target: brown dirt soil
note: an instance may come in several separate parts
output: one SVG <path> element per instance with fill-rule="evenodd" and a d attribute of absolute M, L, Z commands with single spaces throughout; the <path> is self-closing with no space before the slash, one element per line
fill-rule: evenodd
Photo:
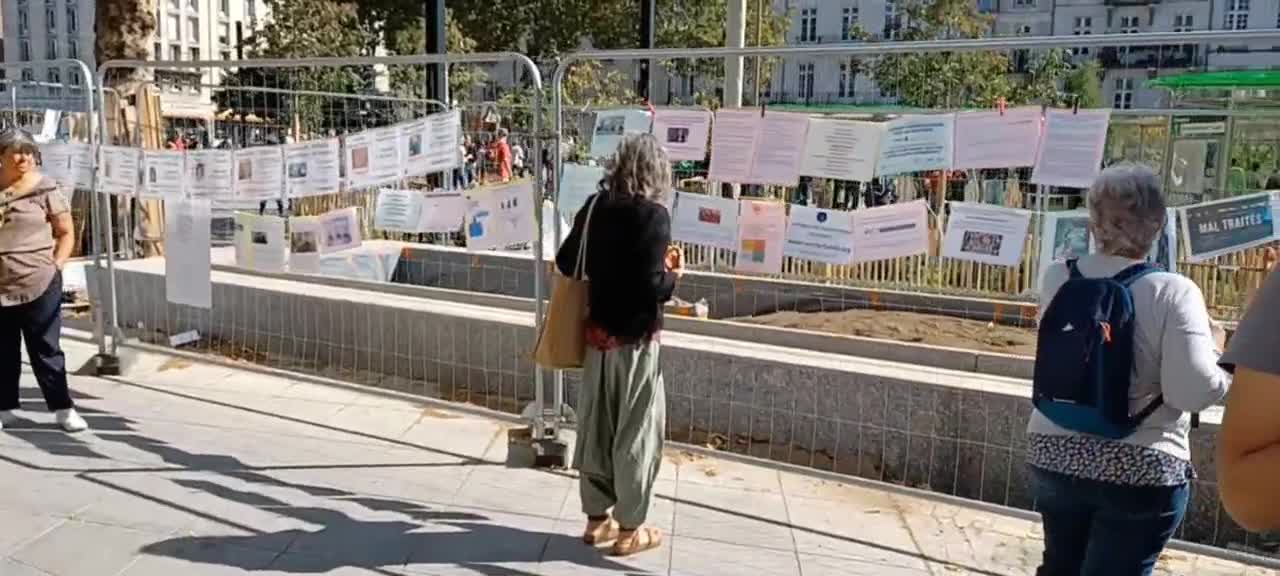
<path fill-rule="evenodd" d="M 945 316 L 907 312 L 863 310 L 812 313 L 782 312 L 751 318 L 739 318 L 734 321 L 771 326 L 949 347 L 1026 356 L 1035 356 L 1036 334 L 1035 329 L 995 325 L 985 321 L 969 320 Z"/>

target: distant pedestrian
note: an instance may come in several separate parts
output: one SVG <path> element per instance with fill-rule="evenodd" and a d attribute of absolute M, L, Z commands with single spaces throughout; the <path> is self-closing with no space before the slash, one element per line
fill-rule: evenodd
<path fill-rule="evenodd" d="M 509 182 L 512 177 L 512 150 L 508 140 L 508 132 L 504 127 L 497 130 L 497 137 L 490 147 L 490 157 L 496 165 L 500 182 L 505 183 Z"/>
<path fill-rule="evenodd" d="M 526 151 L 524 147 L 519 141 L 515 141 L 511 147 L 513 171 L 516 178 L 523 178 L 526 174 Z"/>

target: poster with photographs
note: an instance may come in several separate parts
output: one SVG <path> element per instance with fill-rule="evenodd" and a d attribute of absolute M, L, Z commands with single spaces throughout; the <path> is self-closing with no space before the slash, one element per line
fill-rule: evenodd
<path fill-rule="evenodd" d="M 321 252 L 325 254 L 346 250 L 358 247 L 362 244 L 361 226 L 358 208 L 352 207 L 327 212 L 319 217 L 321 232 Z"/>
<path fill-rule="evenodd" d="M 399 127 L 392 127 L 369 130 L 345 137 L 344 165 L 348 188 L 361 189 L 376 187 L 396 182 L 400 179 L 401 169 L 399 157 L 399 146 L 400 140 Z"/>
<path fill-rule="evenodd" d="M 739 220 L 738 248 L 735 269 L 740 272 L 774 274 L 781 272 L 787 229 L 786 205 L 778 202 L 743 200 L 741 204 Z"/>
<path fill-rule="evenodd" d="M 597 111 L 590 150 L 591 156 L 595 158 L 604 158 L 612 156 L 624 138 L 628 134 L 645 134 L 650 133 L 652 120 L 649 112 L 645 110 L 631 109 L 618 109 Z"/>
<path fill-rule="evenodd" d="M 184 151 L 166 150 L 149 150 L 142 150 L 142 172 L 143 180 L 140 194 L 145 197 L 167 199 L 178 199 L 187 197 L 186 182 L 185 155 Z"/>
<path fill-rule="evenodd" d="M 710 133 L 712 117 L 711 111 L 698 109 L 658 108 L 653 117 L 653 134 L 663 145 L 671 161 L 702 161 L 706 159 L 708 137 Z"/>
<path fill-rule="evenodd" d="M 675 203 L 672 219 L 672 238 L 677 241 L 727 250 L 736 250 L 739 225 L 739 203 L 736 199 L 681 192 L 675 192 Z"/>
<path fill-rule="evenodd" d="M 284 272 L 288 258 L 288 250 L 286 234 L 286 222 L 283 218 L 239 212 L 235 216 L 235 249 L 237 266 L 259 272 L 278 273 Z"/>
<path fill-rule="evenodd" d="M 139 150 L 135 148 L 105 145 L 100 147 L 100 176 L 98 184 L 98 188 L 101 193 L 113 195 L 134 195 L 137 191 L 139 180 Z"/>
<path fill-rule="evenodd" d="M 974 203 L 952 202 L 949 206 L 950 212 L 942 248 L 942 256 L 957 259 L 1002 266 L 1017 266 L 1021 260 L 1032 215 L 1030 211 L 1008 208 L 1000 206 Z"/>
<path fill-rule="evenodd" d="M 179 197 L 169 197 L 165 204 L 165 256 L 166 300 L 170 303 L 210 310 L 212 304 L 211 261 L 211 228 L 212 206 L 208 199 L 187 199 Z"/>
<path fill-rule="evenodd" d="M 289 262 L 289 271 L 293 273 L 308 274 L 315 274 L 320 272 L 321 240 L 321 233 L 322 229 L 319 217 L 294 217 L 289 220 L 290 247 Z"/>
<path fill-rule="evenodd" d="M 852 221 L 852 213 L 843 211 L 822 209 L 808 206 L 792 205 L 790 209 L 784 252 L 785 256 L 838 265 L 843 265 L 849 262 L 853 250 Z"/>
<path fill-rule="evenodd" d="M 256 201 L 281 199 L 283 192 L 283 149 L 279 146 L 269 146 L 236 150 L 234 154 L 234 164 L 236 199 L 240 201 Z"/>
<path fill-rule="evenodd" d="M 383 189 L 378 192 L 375 211 L 374 228 L 380 231 L 406 233 L 416 233 L 421 215 L 422 205 L 421 196 L 417 191 L 411 190 Z"/>
<path fill-rule="evenodd" d="M 216 206 L 234 201 L 233 153 L 228 150 L 192 150 L 186 152 L 185 167 L 188 193 L 191 197 L 210 199 Z"/>
<path fill-rule="evenodd" d="M 449 233 L 458 232 L 462 227 L 467 214 L 469 201 L 461 191 L 437 189 L 422 195 L 419 213 L 419 220 L 415 231 L 421 233 Z"/>
<path fill-rule="evenodd" d="M 1092 241 L 1089 229 L 1089 213 L 1084 210 L 1062 212 L 1051 212 L 1044 215 L 1044 227 L 1040 242 L 1039 269 L 1037 277 L 1043 278 L 1045 271 L 1053 264 L 1084 257 L 1092 252 Z"/>
<path fill-rule="evenodd" d="M 468 250 L 481 251 L 500 249 L 517 244 L 532 243 L 537 236 L 535 203 L 532 183 L 525 182 L 504 186 L 477 190 L 472 193 L 472 204 L 469 209 L 466 228 Z"/>
<path fill-rule="evenodd" d="M 1265 244 L 1276 239 L 1278 235 L 1275 218 L 1272 193 L 1264 193 L 1219 200 L 1181 208 L 1183 231 L 1189 258 L 1192 262 L 1198 262 Z"/>
<path fill-rule="evenodd" d="M 340 189 L 339 161 L 340 157 L 338 138 L 286 145 L 283 150 L 285 163 L 286 193 L 289 198 L 298 198 L 337 193 Z"/>
<path fill-rule="evenodd" d="M 408 177 L 424 175 L 430 172 L 425 161 L 429 147 L 429 140 L 428 123 L 426 119 L 419 119 L 397 125 L 398 133 L 399 161 L 401 169 L 400 177 Z"/>

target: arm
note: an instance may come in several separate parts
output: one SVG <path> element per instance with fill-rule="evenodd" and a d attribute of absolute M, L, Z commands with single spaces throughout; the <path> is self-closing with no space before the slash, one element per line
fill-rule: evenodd
<path fill-rule="evenodd" d="M 670 220 L 666 209 L 654 204 L 653 209 L 654 215 L 645 230 L 645 238 L 641 239 L 643 246 L 644 269 L 648 277 L 650 287 L 658 303 L 665 303 L 672 299 L 678 277 L 677 273 L 667 269 L 667 252 L 671 244 Z"/>
<path fill-rule="evenodd" d="M 1161 298 L 1166 304 L 1165 322 L 1161 345 L 1161 384 L 1164 401 L 1173 408 L 1186 412 L 1199 412 L 1220 402 L 1227 392 L 1232 378 L 1218 366 L 1220 353 L 1212 331 L 1210 319 L 1202 294 L 1197 286 L 1188 279 L 1178 276 L 1176 282 L 1169 284 Z"/>
<path fill-rule="evenodd" d="M 74 247 L 75 239 L 74 226 L 69 203 L 60 190 L 51 190 L 46 197 L 46 210 L 48 215 L 47 219 L 52 229 L 52 234 L 55 240 L 54 260 L 57 267 L 60 271 L 71 256 Z"/>

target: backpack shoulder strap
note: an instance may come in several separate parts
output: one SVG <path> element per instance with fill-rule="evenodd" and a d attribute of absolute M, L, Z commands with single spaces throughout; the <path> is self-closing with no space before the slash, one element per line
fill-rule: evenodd
<path fill-rule="evenodd" d="M 1072 279 L 1076 279 L 1083 278 L 1083 276 L 1079 270 L 1078 265 L 1078 259 L 1073 258 L 1066 261 L 1069 272 L 1069 277 Z"/>
<path fill-rule="evenodd" d="M 1130 287 L 1134 282 L 1152 273 L 1159 271 L 1158 268 L 1146 262 L 1142 262 L 1125 269 L 1113 277 L 1115 281 L 1120 283 L 1126 287 Z"/>

